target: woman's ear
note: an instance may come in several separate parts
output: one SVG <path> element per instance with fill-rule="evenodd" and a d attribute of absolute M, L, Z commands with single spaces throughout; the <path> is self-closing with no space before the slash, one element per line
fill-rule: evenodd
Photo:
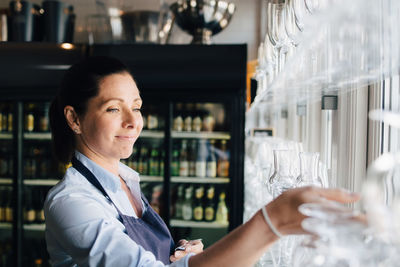
<path fill-rule="evenodd" d="M 69 126 L 74 133 L 79 134 L 81 133 L 79 119 L 77 114 L 72 106 L 67 105 L 67 106 L 64 107 L 64 115 Z"/>

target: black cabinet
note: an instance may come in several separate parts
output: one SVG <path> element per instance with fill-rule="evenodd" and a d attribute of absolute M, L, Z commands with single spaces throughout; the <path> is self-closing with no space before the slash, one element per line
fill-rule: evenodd
<path fill-rule="evenodd" d="M 144 102 L 142 114 L 145 120 L 145 127 L 135 146 L 133 155 L 123 162 L 141 173 L 141 187 L 154 209 L 158 211 L 166 222 L 175 238 L 203 238 L 206 247 L 242 223 L 243 207 L 244 118 L 245 108 L 246 45 L 213 45 L 209 46 L 187 45 L 104 45 L 64 47 L 60 45 L 25 43 L 0 43 L 0 114 L 2 118 L 0 130 L 0 190 L 1 194 L 0 207 L 4 215 L 0 215 L 0 250 L 4 252 L 0 264 L 11 264 L 15 266 L 30 266 L 37 261 L 47 265 L 44 237 L 44 225 L 41 217 L 43 200 L 48 189 L 60 179 L 67 166 L 58 163 L 51 154 L 51 135 L 46 124 L 48 104 L 54 96 L 64 73 L 71 64 L 89 55 L 103 55 L 117 57 L 129 67 L 136 81 Z M 6 211 L 12 214 L 12 218 L 5 218 Z"/>

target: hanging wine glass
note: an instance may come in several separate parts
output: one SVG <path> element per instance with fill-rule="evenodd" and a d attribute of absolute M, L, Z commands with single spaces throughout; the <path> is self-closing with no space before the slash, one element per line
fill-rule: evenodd
<path fill-rule="evenodd" d="M 286 17 L 285 30 L 288 37 L 292 46 L 293 47 L 297 47 L 299 43 L 299 35 L 301 31 L 297 25 L 294 11 L 293 2 L 295 0 L 287 0 L 285 9 L 286 13 L 285 15 Z"/>
<path fill-rule="evenodd" d="M 294 12 L 295 22 L 300 31 L 303 31 L 304 29 L 304 20 L 307 14 L 307 12 L 304 0 L 291 0 L 290 3 Z"/>
<path fill-rule="evenodd" d="M 319 5 L 320 1 L 318 0 L 304 0 L 305 2 L 305 4 L 307 11 L 311 13 L 312 14 L 319 9 Z"/>
<path fill-rule="evenodd" d="M 283 68 L 285 60 L 285 56 L 287 52 L 287 35 L 285 29 L 285 0 L 267 0 L 267 15 L 268 19 L 267 28 L 267 33 L 274 48 L 276 52 L 277 59 L 277 64 L 276 69 L 279 74 Z"/>

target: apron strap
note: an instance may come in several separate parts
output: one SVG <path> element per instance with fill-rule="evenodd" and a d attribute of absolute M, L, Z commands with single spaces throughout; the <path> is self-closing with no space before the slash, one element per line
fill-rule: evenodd
<path fill-rule="evenodd" d="M 113 201 L 111 199 L 108 195 L 100 183 L 89 169 L 85 166 L 74 156 L 71 161 L 72 164 L 74 168 L 78 170 L 88 181 L 100 191 L 101 191 L 104 196 L 111 202 Z"/>

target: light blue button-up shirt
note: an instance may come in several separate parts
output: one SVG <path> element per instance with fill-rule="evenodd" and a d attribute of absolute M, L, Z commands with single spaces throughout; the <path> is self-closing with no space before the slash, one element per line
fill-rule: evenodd
<path fill-rule="evenodd" d="M 114 205 L 107 200 L 102 193 L 74 168 L 70 167 L 61 181 L 48 192 L 44 206 L 46 222 L 46 240 L 52 266 L 144 266 L 148 267 L 165 266 L 162 262 L 156 260 L 154 255 L 133 241 L 127 234 L 124 226 L 119 219 L 119 215 Z M 113 202 L 123 214 L 138 218 L 121 186 L 119 177 L 101 167 L 77 151 L 76 156 L 97 178 Z M 120 162 L 119 169 L 119 174 L 125 182 L 135 198 L 140 199 L 139 174 Z M 187 267 L 189 258 L 193 254 L 189 254 L 180 260 L 170 265 L 172 267 Z M 145 207 L 142 201 L 143 212 Z"/>

